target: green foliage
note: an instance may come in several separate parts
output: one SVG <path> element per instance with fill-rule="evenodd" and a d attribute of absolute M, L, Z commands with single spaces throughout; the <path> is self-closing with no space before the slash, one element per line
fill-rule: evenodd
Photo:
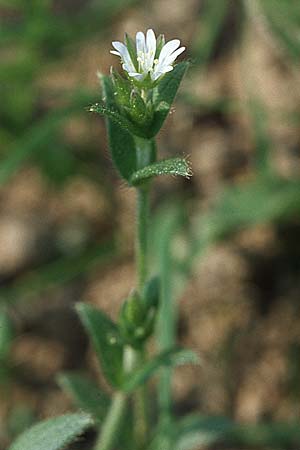
<path fill-rule="evenodd" d="M 102 369 L 105 376 L 110 384 L 117 388 L 121 386 L 123 381 L 123 355 L 124 347 L 116 324 L 101 311 L 87 304 L 80 303 L 76 305 L 77 312 L 84 326 L 91 339 Z"/>
<path fill-rule="evenodd" d="M 295 63 L 299 64 L 300 50 L 299 30 L 300 18 L 300 11 L 299 2 L 296 0 L 259 0 L 260 11 L 264 13 L 268 24 L 275 37 L 287 56 Z"/>
<path fill-rule="evenodd" d="M 159 161 L 152 164 L 144 167 L 140 169 L 133 173 L 130 179 L 130 183 L 135 186 L 138 185 L 146 180 L 155 176 L 164 175 L 182 176 L 188 178 L 191 176 L 191 171 L 190 167 L 188 163 L 185 159 L 179 158 L 173 158 L 167 160 Z"/>
<path fill-rule="evenodd" d="M 230 4 L 229 0 L 222 0 L 221 2 L 218 0 L 206 0 L 203 4 L 200 13 L 200 20 L 198 25 L 195 39 L 193 45 L 193 52 L 196 59 L 196 63 L 204 67 L 208 63 L 215 48 L 215 45 L 225 21 Z"/>
<path fill-rule="evenodd" d="M 62 388 L 73 400 L 77 407 L 90 414 L 93 418 L 99 422 L 103 421 L 108 410 L 109 409 L 110 401 L 109 397 L 103 392 L 89 379 L 79 374 L 73 373 L 61 373 L 58 378 L 58 383 Z"/>
<path fill-rule="evenodd" d="M 93 421 L 89 415 L 81 413 L 82 414 L 68 414 L 47 420 L 38 424 L 21 434 L 10 448 L 9 450 L 62 450 L 87 429 L 93 425 Z"/>
<path fill-rule="evenodd" d="M 122 385 L 122 389 L 126 392 L 131 392 L 139 386 L 143 384 L 161 368 L 164 367 L 174 367 L 186 364 L 199 364 L 200 360 L 196 354 L 190 350 L 182 349 L 174 349 L 163 352 L 144 364 L 143 366 L 132 373 L 128 374 L 127 379 Z"/>

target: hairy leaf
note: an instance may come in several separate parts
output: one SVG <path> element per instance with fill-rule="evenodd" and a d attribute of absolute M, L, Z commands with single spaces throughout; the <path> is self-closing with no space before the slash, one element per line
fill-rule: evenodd
<path fill-rule="evenodd" d="M 115 387 L 119 387 L 122 381 L 122 376 L 123 372 L 122 368 L 123 358 L 123 347 L 117 326 L 101 311 L 87 304 L 81 303 L 76 305 L 77 311 L 84 326 L 91 339 L 100 363 L 104 374 L 109 382 Z"/>
<path fill-rule="evenodd" d="M 82 413 L 76 414 L 68 414 L 46 420 L 35 425 L 31 428 L 20 435 L 12 445 L 9 450 L 62 450 L 84 432 L 88 428 L 93 425 L 93 421 L 90 415 Z"/>
<path fill-rule="evenodd" d="M 89 107 L 89 111 L 97 113 L 107 117 L 109 119 L 114 123 L 126 131 L 132 134 L 142 137 L 146 137 L 145 133 L 141 129 L 135 125 L 123 115 L 119 113 L 116 109 L 104 105 L 99 103 L 97 103 Z"/>
<path fill-rule="evenodd" d="M 141 183 L 149 178 L 156 176 L 163 175 L 167 175 L 182 176 L 187 178 L 192 175 L 190 167 L 186 159 L 178 158 L 173 158 L 166 160 L 156 162 L 141 169 L 133 173 L 130 179 L 130 183 L 133 185 L 137 185 Z"/>
<path fill-rule="evenodd" d="M 62 389 L 66 391 L 71 397 L 76 405 L 81 409 L 91 414 L 96 420 L 101 421 L 105 418 L 110 402 L 110 400 L 107 395 L 103 392 L 89 379 L 79 374 L 71 373 L 61 373 L 58 378 L 58 382 Z"/>

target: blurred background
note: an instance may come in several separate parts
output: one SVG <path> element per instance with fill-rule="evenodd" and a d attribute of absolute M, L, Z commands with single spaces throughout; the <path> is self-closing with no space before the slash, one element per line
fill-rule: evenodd
<path fill-rule="evenodd" d="M 202 368 L 180 368 L 174 376 L 175 410 L 180 415 L 194 411 L 209 415 L 222 415 L 246 424 L 252 432 L 245 432 L 237 444 L 223 442 L 223 449 L 299 448 L 300 434 L 297 424 L 300 418 L 300 264 L 300 4 L 298 0 L 109 0 L 0 0 L 0 209 L 0 450 L 4 449 L 24 429 L 37 420 L 72 410 L 73 404 L 56 383 L 59 371 L 89 369 L 91 376 L 101 378 L 87 340 L 74 312 L 74 302 L 85 300 L 99 306 L 115 317 L 122 301 L 135 283 L 133 258 L 135 194 L 118 178 L 108 155 L 104 120 L 87 112 L 87 106 L 100 99 L 96 71 L 108 73 L 111 65 L 119 69 L 119 60 L 109 53 L 112 40 L 122 40 L 125 31 L 134 36 L 136 31 L 151 28 L 170 39 L 179 38 L 187 48 L 185 55 L 193 62 L 158 141 L 160 158 L 184 154 L 190 159 L 194 174 L 191 180 L 159 178 L 153 194 L 153 273 L 162 267 L 179 307 L 178 342 L 199 352 L 203 360 Z M 169 243 L 166 256 L 162 238 Z M 166 257 L 173 262 L 167 265 L 160 263 Z M 275 424 L 269 428 L 260 428 L 258 424 Z"/>

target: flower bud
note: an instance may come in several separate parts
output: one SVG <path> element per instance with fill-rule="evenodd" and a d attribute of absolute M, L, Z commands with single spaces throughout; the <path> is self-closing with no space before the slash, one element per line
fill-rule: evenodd
<path fill-rule="evenodd" d="M 149 307 L 146 303 L 142 301 L 140 297 L 136 291 L 134 291 L 129 298 L 125 300 L 121 309 L 118 323 L 120 332 L 124 340 L 130 345 L 138 349 L 144 341 L 152 334 L 154 327 L 156 312 L 155 308 Z"/>

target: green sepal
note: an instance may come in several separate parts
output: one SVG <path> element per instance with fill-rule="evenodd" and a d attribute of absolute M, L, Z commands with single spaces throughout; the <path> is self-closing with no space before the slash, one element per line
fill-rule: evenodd
<path fill-rule="evenodd" d="M 31 428 L 20 435 L 8 450 L 62 450 L 81 435 L 84 431 L 92 426 L 94 422 L 90 415 L 83 413 L 76 413 L 74 414 L 68 414 L 46 420 L 35 425 Z"/>
<path fill-rule="evenodd" d="M 139 386 L 147 382 L 149 378 L 155 374 L 160 368 L 165 367 L 174 367 L 186 364 L 199 364 L 200 360 L 198 356 L 193 351 L 185 349 L 174 349 L 172 350 L 164 351 L 146 363 L 140 368 L 126 375 L 122 386 L 122 390 L 129 393 L 136 389 Z"/>
<path fill-rule="evenodd" d="M 59 385 L 72 399 L 74 403 L 77 407 L 90 414 L 98 422 L 102 422 L 106 416 L 110 403 L 109 397 L 94 384 L 91 380 L 84 376 L 76 373 L 60 373 L 57 379 Z"/>
<path fill-rule="evenodd" d="M 166 74 L 157 84 L 153 92 L 153 98 L 155 113 L 154 111 L 154 116 L 149 134 L 153 137 L 158 133 L 162 126 L 169 112 L 179 87 L 182 80 L 189 66 L 189 62 L 184 61 L 180 63 L 175 66 L 173 70 Z"/>
<path fill-rule="evenodd" d="M 95 308 L 90 305 L 84 303 L 80 303 L 75 306 L 79 316 L 79 317 L 91 339 L 103 372 L 108 382 L 113 386 L 117 388 L 121 385 L 123 377 L 123 366 L 122 368 L 124 347 L 118 328 L 114 322 L 100 310 Z"/>
<path fill-rule="evenodd" d="M 130 98 L 132 90 L 132 84 L 129 80 L 124 78 L 112 67 L 111 68 L 110 74 L 114 89 L 114 97 L 117 104 L 121 107 L 130 107 Z"/>
<path fill-rule="evenodd" d="M 192 175 L 191 169 L 189 164 L 186 159 L 178 158 L 173 158 L 167 160 L 159 161 L 145 167 L 133 173 L 129 181 L 134 186 L 138 185 L 150 178 L 161 175 L 167 175 L 182 176 L 188 178 Z"/>
<path fill-rule="evenodd" d="M 152 116 L 144 101 L 139 93 L 135 90 L 134 89 L 131 93 L 130 100 L 130 106 L 128 110 L 131 120 L 135 123 L 139 124 L 144 127 L 149 127 L 147 126 L 151 123 L 152 117 Z"/>
<path fill-rule="evenodd" d="M 136 70 L 138 71 L 138 64 L 137 59 L 136 46 L 134 41 L 126 32 L 125 35 L 125 44 L 127 48 L 132 62 Z"/>
<path fill-rule="evenodd" d="M 137 164 L 136 157 L 136 149 L 134 139 L 128 130 L 107 117 L 106 124 L 107 122 L 107 129 L 110 152 L 113 162 L 121 177 L 128 181 L 133 173 L 136 171 Z M 101 76 L 101 83 L 105 105 L 109 108 L 116 108 L 113 88 L 111 79 L 107 76 Z"/>

